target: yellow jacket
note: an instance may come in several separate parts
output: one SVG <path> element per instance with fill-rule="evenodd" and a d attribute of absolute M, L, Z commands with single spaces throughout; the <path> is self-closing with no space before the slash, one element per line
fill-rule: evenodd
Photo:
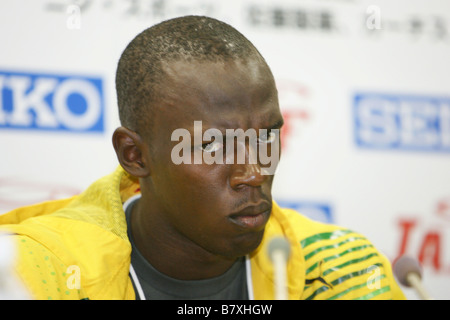
<path fill-rule="evenodd" d="M 81 194 L 68 199 L 47 202 L 17 209 L 0 216 L 0 231 L 13 234 L 18 254 L 15 270 L 34 299 L 135 299 L 135 294 L 129 275 L 131 246 L 128 240 L 123 204 L 128 199 L 139 192 L 139 184 L 120 167 L 111 174 L 95 182 Z M 292 210 L 279 208 L 274 202 L 272 215 L 267 225 L 263 241 L 256 251 L 247 257 L 247 269 L 250 297 L 256 299 L 274 299 L 273 268 L 267 256 L 267 244 L 272 237 L 282 235 L 289 239 L 292 248 L 287 270 L 288 289 L 289 299 L 401 299 L 405 298 L 394 279 L 389 261 L 363 236 L 346 229 L 313 221 Z"/>

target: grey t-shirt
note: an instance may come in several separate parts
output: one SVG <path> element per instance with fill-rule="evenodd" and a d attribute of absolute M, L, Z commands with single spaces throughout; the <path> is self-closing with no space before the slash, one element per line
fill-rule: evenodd
<path fill-rule="evenodd" d="M 137 198 L 126 207 L 126 217 L 128 228 L 128 235 L 132 246 L 131 263 L 143 292 L 146 299 L 151 300 L 244 300 L 248 299 L 248 292 L 246 282 L 245 258 L 238 259 L 236 263 L 226 272 L 223 275 L 210 279 L 190 281 L 180 280 L 169 277 L 155 269 L 142 255 L 136 247 L 131 233 L 130 222 L 130 218 L 133 205 L 137 202 Z M 136 299 L 141 299 L 138 293 L 136 280 L 131 277 L 136 294 Z"/>

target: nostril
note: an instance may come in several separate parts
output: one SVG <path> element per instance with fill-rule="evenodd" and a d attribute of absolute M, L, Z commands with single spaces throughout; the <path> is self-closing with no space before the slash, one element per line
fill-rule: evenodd
<path fill-rule="evenodd" d="M 256 187 L 262 185 L 267 178 L 267 176 L 262 174 L 261 169 L 259 165 L 254 165 L 248 164 L 250 165 L 243 165 L 239 166 L 239 168 L 234 171 L 230 178 L 230 184 L 232 188 L 239 188 L 243 186 L 254 186 Z"/>

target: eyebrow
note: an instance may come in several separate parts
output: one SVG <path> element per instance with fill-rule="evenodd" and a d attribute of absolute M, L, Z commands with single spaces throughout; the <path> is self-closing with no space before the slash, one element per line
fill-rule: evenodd
<path fill-rule="evenodd" d="M 275 129 L 280 129 L 284 124 L 284 119 L 282 118 L 271 124 L 270 124 L 266 126 L 263 126 L 259 129 L 268 129 L 266 130 Z M 203 132 L 210 128 L 214 128 L 222 132 L 223 136 L 226 136 L 226 130 L 230 129 L 235 130 L 240 128 L 233 128 L 230 126 L 220 125 L 215 127 L 204 126 L 203 128 Z"/>
<path fill-rule="evenodd" d="M 240 129 L 238 128 L 232 128 L 232 126 L 228 126 L 225 124 L 221 124 L 217 126 L 212 126 L 206 125 L 202 122 L 202 136 L 206 130 L 211 129 L 216 129 L 220 131 L 225 138 L 227 135 L 226 131 L 229 129 L 234 130 Z M 260 128 L 260 130 L 263 129 L 269 130 L 276 129 L 281 129 L 281 128 L 284 124 L 284 120 L 282 117 L 275 122 L 271 124 L 265 125 Z M 192 137 L 194 133 L 193 129 L 189 128 L 188 130 L 190 133 Z M 268 117 L 267 116 L 266 120 L 262 122 L 270 123 L 270 122 L 267 118 L 270 118 Z"/>

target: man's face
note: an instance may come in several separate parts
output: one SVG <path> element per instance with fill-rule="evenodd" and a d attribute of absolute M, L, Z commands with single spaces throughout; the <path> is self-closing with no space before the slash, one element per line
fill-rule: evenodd
<path fill-rule="evenodd" d="M 261 129 L 280 129 L 283 120 L 279 108 L 276 88 L 269 70 L 262 64 L 251 60 L 245 63 L 240 61 L 218 62 L 178 62 L 165 65 L 167 80 L 163 82 L 164 94 L 153 120 L 152 136 L 148 140 L 153 146 L 146 156 L 150 159 L 150 177 L 142 192 L 147 192 L 152 207 L 148 210 L 150 214 L 158 215 L 160 230 L 167 237 L 176 237 L 200 247 L 213 254 L 229 258 L 235 258 L 249 253 L 257 248 L 263 236 L 265 225 L 270 215 L 272 204 L 271 190 L 273 175 L 266 175 L 261 172 L 261 166 L 257 163 L 241 163 L 228 161 L 223 163 L 175 164 L 172 158 L 172 150 L 180 142 L 171 140 L 172 133 L 179 128 L 189 130 L 192 143 L 190 150 L 193 160 L 195 153 L 205 153 L 224 152 L 225 146 L 221 149 L 220 145 L 208 145 L 209 141 L 203 140 L 200 146 L 194 138 L 194 121 L 201 121 L 202 133 L 209 129 L 217 129 L 221 131 L 226 142 L 226 129 L 255 129 L 257 133 Z M 248 142 L 243 150 L 247 161 L 255 152 Z M 272 143 L 265 137 L 260 137 L 263 143 Z M 229 159 L 230 149 L 226 152 Z"/>

